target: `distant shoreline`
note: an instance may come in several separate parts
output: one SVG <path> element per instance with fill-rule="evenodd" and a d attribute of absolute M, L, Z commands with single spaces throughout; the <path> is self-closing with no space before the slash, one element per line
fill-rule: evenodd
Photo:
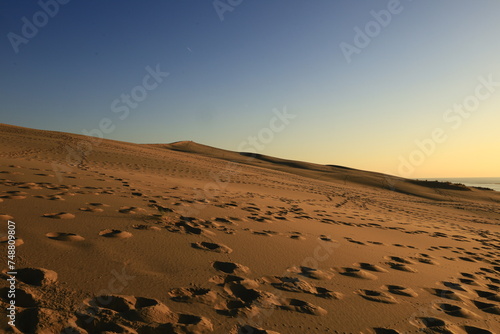
<path fill-rule="evenodd" d="M 465 185 L 469 187 L 478 187 L 489 188 L 495 191 L 500 191 L 500 177 L 479 177 L 475 178 L 419 178 L 415 180 L 423 181 L 427 180 L 428 181 L 436 181 L 445 182 L 460 183 Z"/>

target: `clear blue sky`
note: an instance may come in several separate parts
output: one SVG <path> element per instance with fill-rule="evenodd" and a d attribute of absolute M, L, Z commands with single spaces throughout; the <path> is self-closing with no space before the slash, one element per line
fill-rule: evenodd
<path fill-rule="evenodd" d="M 102 118 L 109 118 L 115 127 L 105 138 L 141 143 L 164 143 L 182 140 L 190 140 L 235 151 L 248 136 L 257 136 L 273 117 L 273 109 L 286 110 L 296 117 L 268 143 L 260 143 L 260 153 L 287 158 L 398 174 L 404 158 L 408 177 L 500 176 L 500 134 L 500 86 L 480 103 L 467 118 L 442 120 L 446 111 L 472 94 L 480 83 L 477 77 L 490 75 L 500 83 L 499 2 L 495 0 L 468 1 L 464 0 L 402 0 L 386 26 L 379 25 L 368 46 L 359 49 L 347 62 L 340 45 L 346 43 L 355 46 L 355 27 L 365 30 L 367 23 L 375 20 L 370 11 L 387 10 L 392 1 L 352 1 L 244 0 L 230 11 L 224 11 L 222 22 L 212 1 L 131 1 L 73 0 L 59 7 L 58 13 L 38 28 L 38 33 L 15 51 L 8 34 L 22 36 L 23 16 L 31 23 L 41 7 L 36 1 L 10 1 L 0 3 L 0 69 L 1 123 L 76 133 L 97 128 Z M 158 65 L 168 76 L 122 120 L 110 104 L 143 82 L 147 66 L 154 68 Z M 442 129 L 446 138 L 420 160 L 415 141 L 430 138 L 435 128 Z"/>

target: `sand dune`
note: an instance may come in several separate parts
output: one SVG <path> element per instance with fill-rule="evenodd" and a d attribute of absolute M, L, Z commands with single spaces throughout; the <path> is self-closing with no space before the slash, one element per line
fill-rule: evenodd
<path fill-rule="evenodd" d="M 328 166 L 213 148 L 192 142 L 146 145 L 94 139 L 78 135 L 0 125 L 0 250 L 7 257 L 7 221 L 16 222 L 17 257 L 16 328 L 9 326 L 5 314 L 0 317 L 0 332 L 11 333 L 357 333 L 500 333 L 500 193 L 410 180 L 338 166 Z M 4 314 L 9 303 L 6 260 L 3 262 L 0 287 L 0 301 Z"/>

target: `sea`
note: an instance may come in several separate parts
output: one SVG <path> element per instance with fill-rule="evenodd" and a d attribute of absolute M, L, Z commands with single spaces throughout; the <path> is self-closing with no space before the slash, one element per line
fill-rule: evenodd
<path fill-rule="evenodd" d="M 435 179 L 431 178 L 424 179 L 430 181 L 435 181 L 435 180 L 444 182 L 461 183 L 467 186 L 484 187 L 492 189 L 496 191 L 500 191 L 500 177 L 478 177 L 474 178 L 439 178 Z M 422 177 L 418 180 L 424 180 Z"/>

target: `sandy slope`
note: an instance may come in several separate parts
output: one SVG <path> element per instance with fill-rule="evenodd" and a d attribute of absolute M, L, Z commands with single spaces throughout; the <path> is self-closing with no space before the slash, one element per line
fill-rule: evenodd
<path fill-rule="evenodd" d="M 29 333 L 329 333 L 500 333 L 500 194 L 491 191 L 436 189 L 379 174 L 340 167 L 290 161 L 264 156 L 254 156 L 216 149 L 190 142 L 161 145 L 140 145 L 107 140 L 96 142 L 82 136 L 0 125 L 0 221 L 4 237 L 8 218 L 15 221 L 18 240 L 16 264 L 18 270 L 17 311 L 17 332 Z M 7 281 L 1 280 L 0 300 L 5 313 Z M 13 332 L 3 314 L 0 318 L 1 331 Z M 0 249 L 5 260 L 8 246 L 3 242 Z"/>

